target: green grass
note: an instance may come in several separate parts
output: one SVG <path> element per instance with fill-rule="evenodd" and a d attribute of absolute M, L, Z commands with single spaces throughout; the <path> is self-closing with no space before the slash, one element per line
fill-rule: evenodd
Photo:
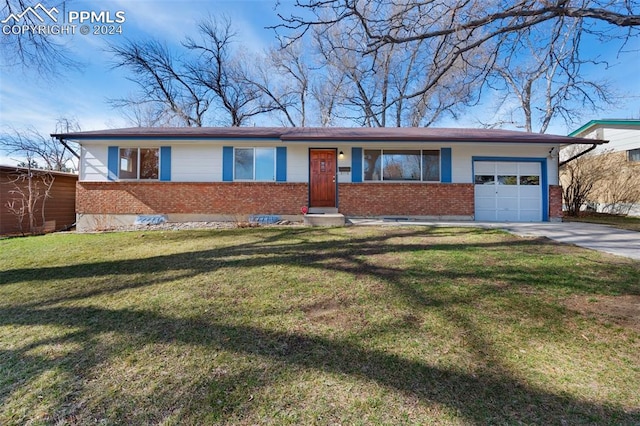
<path fill-rule="evenodd" d="M 542 240 L 522 239 L 497 231 L 470 229 L 402 227 L 355 227 L 338 229 L 268 228 L 235 230 L 51 235 L 0 241 L 0 425 L 27 424 L 391 424 L 640 424 L 640 327 L 637 314 L 595 309 L 609 302 L 640 299 L 640 263 Z"/>
<path fill-rule="evenodd" d="M 601 224 L 612 226 L 617 228 L 640 232 L 640 217 L 635 217 L 614 215 L 599 213 L 581 213 L 581 215 L 577 217 L 572 217 L 568 216 L 564 218 L 564 221 L 575 222 L 581 222 Z"/>

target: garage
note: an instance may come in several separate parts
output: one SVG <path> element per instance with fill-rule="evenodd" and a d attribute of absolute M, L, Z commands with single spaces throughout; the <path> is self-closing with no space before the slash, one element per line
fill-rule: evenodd
<path fill-rule="evenodd" d="M 475 220 L 482 221 L 536 222 L 545 220 L 543 213 L 543 187 L 544 189 L 542 163 L 538 161 L 474 161 Z"/>

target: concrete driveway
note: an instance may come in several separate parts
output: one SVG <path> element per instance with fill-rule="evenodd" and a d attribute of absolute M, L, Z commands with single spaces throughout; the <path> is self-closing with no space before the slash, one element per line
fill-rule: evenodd
<path fill-rule="evenodd" d="M 561 223 L 515 223 L 503 224 L 499 227 L 517 235 L 529 237 L 546 237 L 558 242 L 575 245 L 612 254 L 640 260 L 640 232 L 623 230 L 604 225 L 572 222 L 563 222 Z"/>
<path fill-rule="evenodd" d="M 477 222 L 450 222 L 401 220 L 355 219 L 348 219 L 353 225 L 416 225 L 439 226 L 451 226 L 455 227 L 468 226 L 495 229 L 502 229 L 519 236 L 528 237 L 545 237 L 558 242 L 575 245 L 612 254 L 640 260 L 640 232 L 627 231 L 604 225 L 570 222 L 512 223 Z"/>

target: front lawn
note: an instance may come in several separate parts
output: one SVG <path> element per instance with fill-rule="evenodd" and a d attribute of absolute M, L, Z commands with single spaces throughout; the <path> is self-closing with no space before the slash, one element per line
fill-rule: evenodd
<path fill-rule="evenodd" d="M 600 224 L 612 226 L 617 228 L 640 232 L 640 217 L 614 215 L 601 213 L 582 212 L 578 217 L 565 216 L 564 221 L 571 222 L 582 222 Z"/>
<path fill-rule="evenodd" d="M 640 424 L 640 262 L 540 240 L 518 238 L 496 230 L 413 227 L 352 227 L 335 229 L 281 228 L 53 235 L 0 241 L 0 424 L 341 424 Z"/>

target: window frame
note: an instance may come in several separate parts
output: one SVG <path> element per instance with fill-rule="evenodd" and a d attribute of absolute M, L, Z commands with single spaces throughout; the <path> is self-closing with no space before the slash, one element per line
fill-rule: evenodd
<path fill-rule="evenodd" d="M 161 167 L 161 151 L 160 147 L 150 146 L 144 146 L 142 147 L 118 147 L 118 180 L 125 181 L 160 181 Z M 141 150 L 157 150 L 157 178 L 141 178 L 140 176 L 141 170 L 141 166 L 140 168 L 142 158 L 141 154 Z M 122 168 L 121 167 L 122 156 L 121 153 L 122 150 L 137 150 L 136 167 L 136 178 L 125 178 L 121 177 Z"/>
<path fill-rule="evenodd" d="M 637 148 L 633 149 L 627 150 L 627 160 L 630 162 L 640 162 L 640 148 Z M 632 158 L 635 157 L 637 158 Z"/>
<path fill-rule="evenodd" d="M 250 146 L 246 147 L 241 146 L 237 147 L 233 146 L 233 167 L 232 176 L 234 182 L 277 182 L 277 151 L 276 147 L 255 147 Z M 273 175 L 272 179 L 256 179 L 256 163 L 257 159 L 256 152 L 257 149 L 272 150 L 273 154 Z M 251 179 L 240 179 L 236 178 L 236 150 L 247 150 L 249 149 L 253 150 L 252 177 Z"/>
<path fill-rule="evenodd" d="M 420 179 L 410 180 L 384 179 L 384 161 L 385 149 L 381 148 L 363 148 L 362 153 L 362 183 L 378 183 L 382 182 L 401 183 L 442 183 L 442 149 L 440 148 L 434 149 L 397 148 L 388 148 L 387 151 L 415 151 L 419 152 L 420 175 Z M 366 179 L 365 170 L 366 172 L 365 156 L 367 151 L 380 151 L 380 179 L 374 180 L 370 179 Z M 424 180 L 424 152 L 438 152 L 438 180 Z"/>

